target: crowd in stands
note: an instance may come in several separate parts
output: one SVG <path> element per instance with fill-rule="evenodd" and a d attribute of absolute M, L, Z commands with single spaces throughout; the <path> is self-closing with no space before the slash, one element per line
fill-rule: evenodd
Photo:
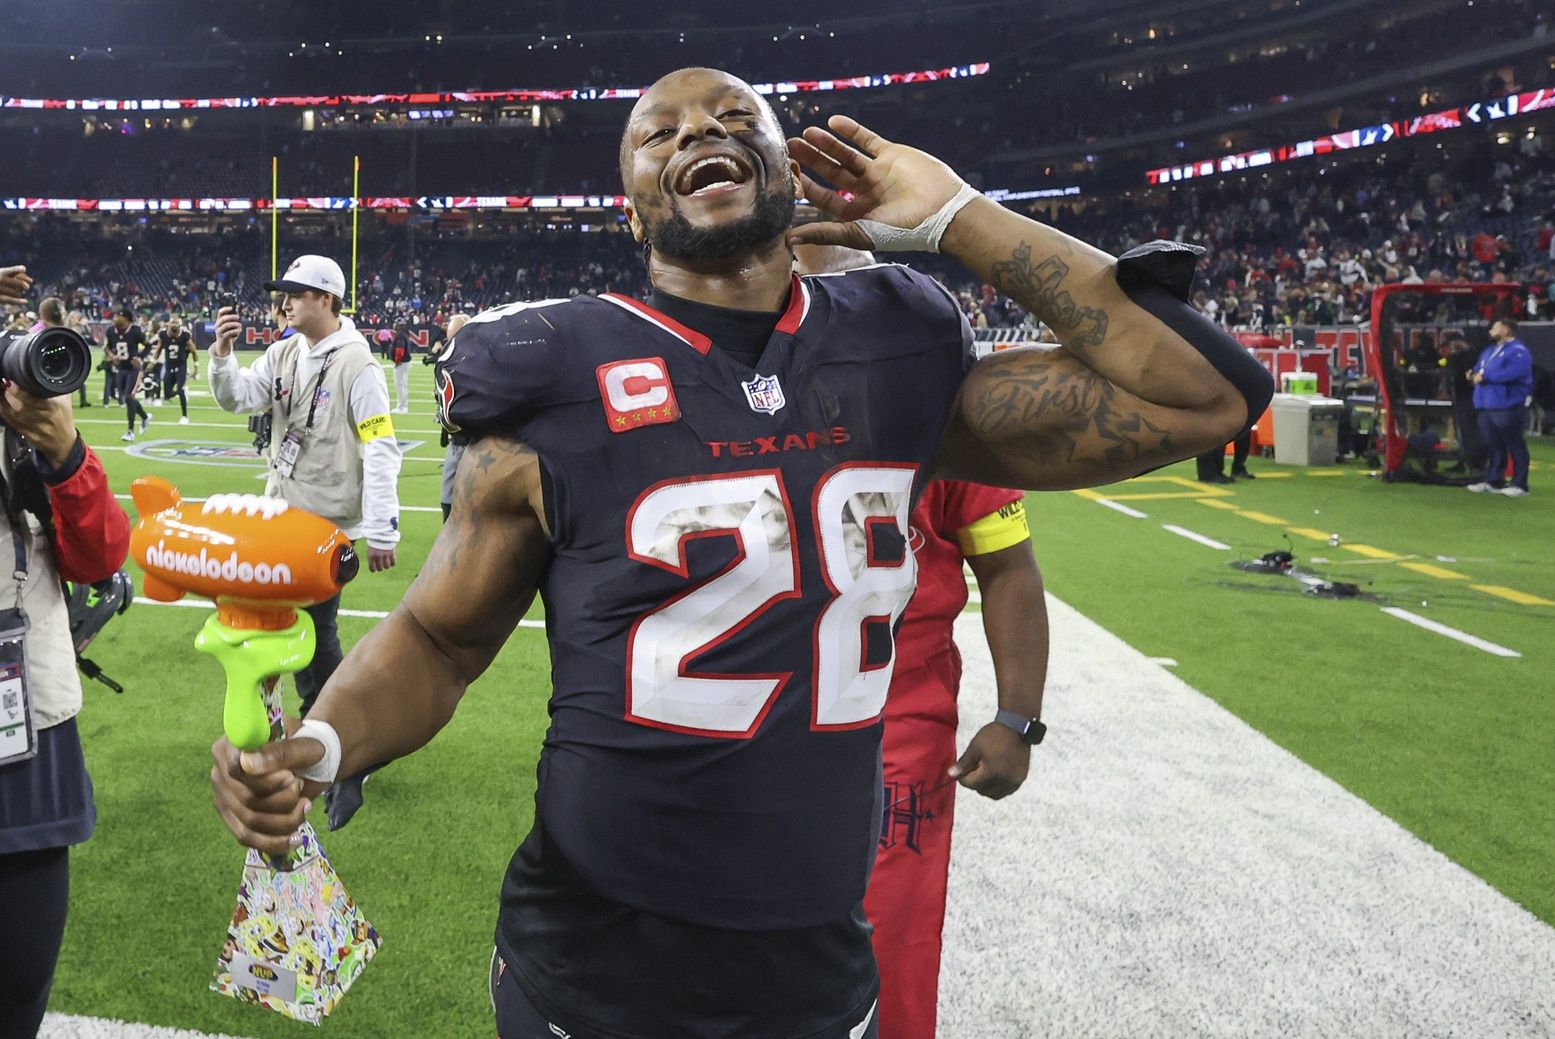
<path fill-rule="evenodd" d="M 1458 164 L 1401 160 L 1386 163 L 1360 162 L 1296 174 L 1218 178 L 1154 194 L 1154 204 L 1138 205 L 1129 200 L 1058 215 L 1054 224 L 1117 254 L 1149 239 L 1172 238 L 1206 247 L 1195 304 L 1206 314 L 1232 327 L 1345 324 L 1369 321 L 1371 290 L 1384 283 L 1513 281 L 1528 285 L 1527 301 L 1520 303 L 1522 315 L 1551 317 L 1551 237 L 1555 235 L 1555 150 L 1544 136 L 1536 136 L 1492 149 L 1482 142 L 1465 150 Z"/>
<path fill-rule="evenodd" d="M 1518 302 L 1518 316 L 1551 318 L 1555 261 L 1555 151 L 1544 136 L 1534 135 L 1492 148 L 1469 141 L 1456 157 L 1435 149 L 1417 149 L 1412 158 L 1282 167 L 1270 173 L 1196 180 L 1172 188 L 1058 209 L 1048 218 L 1057 226 L 1116 254 L 1143 242 L 1168 237 L 1205 246 L 1194 304 L 1213 319 L 1237 328 L 1356 323 L 1369 320 L 1371 290 L 1387 282 L 1514 281 L 1528 286 Z M 416 231 L 380 225 L 371 227 L 362 245 L 356 305 L 358 323 L 374 326 L 444 323 L 449 315 L 510 301 L 613 291 L 641 297 L 648 289 L 642 250 L 616 221 L 602 231 L 554 230 L 515 220 L 477 234 L 441 225 Z M 268 227 L 261 219 L 221 225 L 221 234 L 140 224 L 118 226 L 83 249 L 83 226 L 58 215 L 0 218 L 0 255 L 33 268 L 44 291 L 61 296 L 90 320 L 103 320 L 123 306 L 147 315 L 172 311 L 202 317 L 230 293 L 256 324 L 267 320 L 262 286 L 270 265 Z M 943 258 L 912 258 L 950 284 L 975 328 L 1005 328 L 1033 324 L 1024 310 Z M 349 239 L 338 237 L 286 243 L 348 259 Z"/>

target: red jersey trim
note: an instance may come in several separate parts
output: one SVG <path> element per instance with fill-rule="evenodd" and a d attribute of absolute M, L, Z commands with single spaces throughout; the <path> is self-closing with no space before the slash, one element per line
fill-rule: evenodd
<path fill-rule="evenodd" d="M 701 354 L 706 355 L 711 346 L 711 339 L 641 301 L 616 293 L 605 293 L 598 297 L 621 307 L 681 340 Z M 793 274 L 789 301 L 774 330 L 789 335 L 795 335 L 810 311 L 811 297 L 810 290 L 797 275 Z"/>
<path fill-rule="evenodd" d="M 706 356 L 711 346 L 710 338 L 680 323 L 643 302 L 615 293 L 604 293 L 599 298 L 606 300 L 645 320 L 683 342 L 701 354 Z"/>

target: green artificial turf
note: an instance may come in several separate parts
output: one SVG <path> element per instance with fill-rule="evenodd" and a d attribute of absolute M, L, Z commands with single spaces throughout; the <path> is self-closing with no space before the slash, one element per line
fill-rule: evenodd
<path fill-rule="evenodd" d="M 1555 727 L 1555 607 L 1523 606 L 1291 534 L 1300 560 L 1328 577 L 1362 582 L 1373 595 L 1523 652 L 1519 660 L 1493 657 L 1382 615 L 1379 602 L 1314 600 L 1286 579 L 1238 573 L 1227 562 L 1285 547 L 1284 528 L 1199 504 L 1189 463 L 1106 493 L 1181 493 L 1190 497 L 1127 501 L 1149 518 L 1129 519 L 1075 493 L 1033 495 L 1030 518 L 1049 589 L 1148 654 L 1177 659 L 1177 674 L 1548 921 L 1555 922 L 1547 865 L 1555 855 L 1555 820 L 1549 809 Z M 128 688 L 122 698 L 89 683 L 80 724 L 99 804 L 99 832 L 73 853 L 72 910 L 51 1008 L 266 1039 L 297 1035 L 306 1027 L 208 992 L 244 856 L 210 806 L 208 747 L 220 729 L 222 678 L 215 664 L 191 649 L 204 610 L 138 605 L 106 627 L 89 654 Z M 325 1027 L 339 1039 L 416 1035 L 489 1036 L 485 974 L 502 870 L 531 821 L 534 766 L 546 721 L 548 663 L 542 630 L 520 629 L 443 733 L 426 750 L 379 773 L 367 787 L 367 806 L 347 830 L 322 839 L 342 878 L 385 939 L 383 949 Z M 1383 484 L 1341 466 L 1337 477 L 1293 476 L 1236 485 L 1225 502 L 1470 575 L 1555 601 L 1555 449 L 1538 443 L 1533 497 L 1517 500 L 1441 488 Z M 210 457 L 209 447 L 247 444 L 245 425 L 201 396 L 191 408 L 192 426 L 177 426 L 177 406 L 161 405 L 140 445 L 169 440 L 145 458 L 123 451 L 123 409 L 92 408 L 77 415 L 89 441 L 100 448 L 115 491 L 126 494 L 133 476 L 156 471 L 190 495 L 263 490 L 257 463 Z M 388 610 L 398 601 L 437 532 L 440 449 L 432 416 L 430 368 L 413 367 L 414 414 L 394 417 L 401 440 L 413 441 L 400 482 L 403 512 L 399 567 L 360 576 L 343 597 L 346 609 Z M 1219 553 L 1161 530 L 1174 523 L 1235 547 Z M 341 618 L 347 643 L 366 632 L 371 620 Z"/>
<path fill-rule="evenodd" d="M 1549 864 L 1555 857 L 1555 815 L 1548 810 L 1555 765 L 1555 605 L 1520 605 L 1471 588 L 1477 584 L 1502 586 L 1555 602 L 1555 444 L 1534 441 L 1533 496 L 1521 499 L 1370 478 L 1358 463 L 1311 470 L 1253 460 L 1253 473 L 1292 475 L 1237 482 L 1215 500 L 1289 524 L 1273 524 L 1203 504 L 1192 461 L 1100 492 L 1148 516 L 1132 519 L 1074 493 L 1032 495 L 1029 507 L 1034 543 L 1050 590 L 1137 648 L 1178 662 L 1174 673 L 1547 921 L 1555 924 L 1555 891 L 1549 884 Z M 1331 580 L 1354 582 L 1381 601 L 1318 599 L 1289 578 L 1242 573 L 1228 563 L 1293 548 L 1299 565 Z M 1382 614 L 1381 606 L 1397 606 L 1523 653 L 1517 660 L 1496 657 Z M 1352 550 L 1358 544 L 1468 576 L 1467 581 L 1436 578 Z M 1232 546 L 1219 552 L 1163 530 L 1173 524 Z M 1293 527 L 1339 536 L 1340 546 L 1287 532 Z M 1181 492 L 1186 498 L 1136 498 Z"/>
<path fill-rule="evenodd" d="M 127 688 L 122 698 L 90 682 L 79 721 L 99 807 L 98 833 L 73 852 L 72 910 L 50 1009 L 253 1037 L 295 1036 L 308 1027 L 212 993 L 207 987 L 233 906 L 244 855 L 210 805 L 209 747 L 220 731 L 223 680 L 216 663 L 191 648 L 207 610 L 138 604 L 108 625 L 88 653 Z M 549 669 L 542 630 L 521 627 L 487 675 L 471 689 L 452 724 L 425 750 L 380 772 L 367 785 L 366 809 L 340 834 L 325 833 L 322 803 L 313 815 L 327 853 L 385 944 L 327 1024 L 330 1034 L 342 1037 L 491 1035 L 486 976 L 502 872 L 531 822 L 534 769 L 546 721 Z M 394 417 L 400 439 L 423 441 L 408 452 L 401 478 L 402 504 L 432 510 L 402 513 L 398 567 L 380 574 L 362 573 L 344 594 L 344 609 L 387 611 L 400 599 L 442 523 L 438 505 L 441 451 L 432 410 L 430 368 L 414 368 L 415 411 Z M 120 440 L 124 410 L 97 406 L 76 415 L 86 438 L 100 449 L 114 491 L 126 494 L 134 476 L 153 472 L 171 479 L 186 496 L 263 491 L 259 463 L 184 455 L 179 459 L 129 456 Z M 155 407 L 151 426 L 138 443 L 162 455 L 200 445 L 241 446 L 250 440 L 242 419 L 226 415 L 206 396 L 192 401 L 190 426 L 179 426 L 177 404 Z M 367 631 L 373 620 L 341 617 L 342 640 L 348 645 Z"/>

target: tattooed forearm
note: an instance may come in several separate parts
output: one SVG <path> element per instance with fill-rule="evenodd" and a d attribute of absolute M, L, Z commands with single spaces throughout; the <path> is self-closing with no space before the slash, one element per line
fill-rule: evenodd
<path fill-rule="evenodd" d="M 1123 403 L 1130 398 L 1097 373 L 1069 358 L 1061 363 L 1056 351 L 1052 357 L 1026 353 L 980 370 L 967 387 L 963 415 L 983 443 L 995 442 L 1020 459 L 1022 469 L 1037 471 L 1059 466 L 1072 474 L 1124 475 L 1172 455 L 1176 448 L 1171 432 L 1149 421 L 1139 410 Z"/>
<path fill-rule="evenodd" d="M 1082 355 L 1087 350 L 1100 346 L 1106 337 L 1109 320 L 1105 310 L 1080 305 L 1062 285 L 1070 270 L 1069 265 L 1056 256 L 1050 256 L 1033 266 L 1031 245 L 1023 241 L 1012 253 L 1010 259 L 992 264 L 991 283 L 1000 291 L 1027 308 L 1056 331 L 1067 347 Z"/>

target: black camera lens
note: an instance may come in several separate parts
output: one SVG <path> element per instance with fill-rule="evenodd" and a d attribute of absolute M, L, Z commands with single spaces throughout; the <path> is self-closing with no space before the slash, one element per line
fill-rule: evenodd
<path fill-rule="evenodd" d="M 36 397 L 56 397 L 74 393 L 85 384 L 91 369 L 91 351 L 85 340 L 73 330 L 61 327 L 48 327 L 35 332 L 14 337 L 0 345 L 0 374 L 26 392 Z"/>

